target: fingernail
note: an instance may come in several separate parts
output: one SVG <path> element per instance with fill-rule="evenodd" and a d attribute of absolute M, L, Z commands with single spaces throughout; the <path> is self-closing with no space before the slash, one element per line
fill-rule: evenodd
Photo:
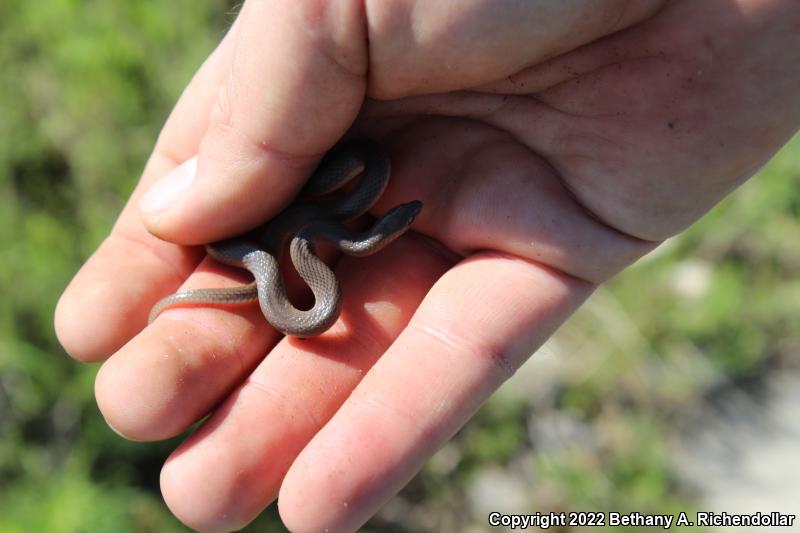
<path fill-rule="evenodd" d="M 152 184 L 139 201 L 139 208 L 146 212 L 158 214 L 167 211 L 181 196 L 189 187 L 195 178 L 197 170 L 197 157 L 195 156 L 175 168 Z"/>
<path fill-rule="evenodd" d="M 117 429 L 106 420 L 107 426 L 115 433 L 119 436 L 125 439 L 131 441 L 136 442 L 138 441 L 137 439 L 133 439 L 129 436 L 126 435 Z M 141 441 L 139 442 L 143 442 L 145 441 Z"/>

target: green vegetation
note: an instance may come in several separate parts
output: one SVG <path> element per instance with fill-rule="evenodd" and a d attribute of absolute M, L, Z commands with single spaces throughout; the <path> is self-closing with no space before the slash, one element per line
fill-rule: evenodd
<path fill-rule="evenodd" d="M 92 395 L 95 366 L 77 364 L 65 355 L 51 332 L 55 301 L 79 265 L 103 239 L 134 184 L 159 129 L 186 81 L 232 21 L 230 3 L 208 0 L 114 2 L 58 0 L 50 2 L 0 2 L 0 285 L 4 293 L 0 303 L 0 532 L 115 532 L 186 531 L 162 504 L 158 489 L 159 466 L 176 441 L 148 444 L 126 442 L 109 430 L 97 411 Z M 495 465 L 519 474 L 529 489 L 527 511 L 594 510 L 673 512 L 694 510 L 696 496 L 673 474 L 667 444 L 714 390 L 796 364 L 790 353 L 800 345 L 800 221 L 800 138 L 796 138 L 754 179 L 697 224 L 602 289 L 533 360 L 549 359 L 553 380 L 528 384 L 521 372 L 425 469 L 399 497 L 427 518 L 416 522 L 407 514 L 379 516 L 371 526 L 407 529 L 485 525 L 484 518 L 463 516 L 467 489 L 481 472 Z M 280 530 L 273 509 L 247 530 Z M 546 440 L 555 427 L 571 427 L 560 441 Z"/>

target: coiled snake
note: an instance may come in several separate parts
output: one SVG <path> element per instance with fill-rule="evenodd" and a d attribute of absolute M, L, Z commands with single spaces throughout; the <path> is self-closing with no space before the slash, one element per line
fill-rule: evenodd
<path fill-rule="evenodd" d="M 242 304 L 258 301 L 262 312 L 272 326 L 287 335 L 305 337 L 317 335 L 328 329 L 339 317 L 341 310 L 341 290 L 334 272 L 315 254 L 313 242 L 325 241 L 347 254 L 357 256 L 370 255 L 380 250 L 406 231 L 422 208 L 422 202 L 414 201 L 396 206 L 376 221 L 368 231 L 354 232 L 341 223 L 365 213 L 384 192 L 390 177 L 389 158 L 374 143 L 362 140 L 341 145 L 327 154 L 301 191 L 304 196 L 322 196 L 337 190 L 360 173 L 361 177 L 351 190 L 333 198 L 306 200 L 293 204 L 264 225 L 244 235 L 206 245 L 206 253 L 225 264 L 246 268 L 254 277 L 254 282 L 239 287 L 200 289 L 178 292 L 162 299 L 152 307 L 149 318 L 150 323 L 165 309 L 180 305 L 225 304 Z M 290 238 L 289 251 L 294 267 L 313 293 L 315 301 L 311 310 L 297 309 L 287 297 L 279 266 L 286 243 Z"/>

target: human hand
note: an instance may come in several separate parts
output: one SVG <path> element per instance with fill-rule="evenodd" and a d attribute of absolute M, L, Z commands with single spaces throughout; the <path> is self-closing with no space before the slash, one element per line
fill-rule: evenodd
<path fill-rule="evenodd" d="M 98 403 L 110 424 L 127 437 L 149 441 L 178 434 L 215 407 L 214 413 L 168 460 L 161 477 L 165 499 L 179 518 L 200 530 L 224 530 L 244 525 L 279 493 L 281 515 L 291 530 L 351 529 L 368 518 L 580 304 L 597 285 L 694 220 L 751 173 L 798 129 L 798 18 L 789 2 L 671 2 L 652 19 L 541 64 L 541 60 L 637 22 L 658 5 L 639 2 L 636 13 L 602 12 L 597 3 L 550 14 L 506 12 L 487 2 L 461 3 L 462 12 L 436 12 L 437 2 L 398 16 L 399 4 L 367 5 L 367 12 L 326 11 L 316 18 L 306 3 L 248 3 L 228 36 L 187 89 L 160 138 L 133 202 L 162 174 L 199 151 L 200 176 L 169 211 L 143 213 L 149 230 L 170 240 L 194 244 L 230 235 L 272 216 L 298 188 L 320 155 L 347 130 L 379 138 L 392 155 L 394 180 L 375 211 L 418 197 L 426 206 L 414 228 L 441 244 L 411 234 L 375 257 L 339 262 L 346 306 L 341 320 L 333 330 L 314 340 L 277 339 L 254 308 L 236 311 L 202 308 L 173 310 L 142 331 L 150 304 L 185 280 L 188 287 L 231 285 L 242 278 L 201 258 L 199 250 L 160 242 L 145 231 L 134 202 L 125 209 L 109 238 L 87 263 L 63 297 L 56 316 L 59 336 L 70 353 L 82 360 L 107 360 L 97 378 Z M 303 32 L 288 19 L 305 12 Z M 364 94 L 383 100 L 362 106 Z M 369 27 L 369 56 L 364 45 L 364 27 Z"/>

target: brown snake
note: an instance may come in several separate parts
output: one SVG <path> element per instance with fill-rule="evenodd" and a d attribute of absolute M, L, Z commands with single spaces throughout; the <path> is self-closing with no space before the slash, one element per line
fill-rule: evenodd
<path fill-rule="evenodd" d="M 374 222 L 371 228 L 363 232 L 354 232 L 341 223 L 365 213 L 384 192 L 390 177 L 389 159 L 380 148 L 370 141 L 362 140 L 341 145 L 327 154 L 301 191 L 304 196 L 321 196 L 333 192 L 361 173 L 360 178 L 351 190 L 335 197 L 306 200 L 293 204 L 264 225 L 244 235 L 206 245 L 208 255 L 226 264 L 246 268 L 254 277 L 254 282 L 239 287 L 200 289 L 178 292 L 162 299 L 152 307 L 149 318 L 150 323 L 165 309 L 178 305 L 227 304 L 242 304 L 258 301 L 263 314 L 272 326 L 287 335 L 305 337 L 317 335 L 328 329 L 339 317 L 341 310 L 341 290 L 334 272 L 315 254 L 313 242 L 325 241 L 348 255 L 367 256 L 380 250 L 406 231 L 422 208 L 422 202 L 414 201 L 396 206 Z M 279 267 L 285 245 L 290 238 L 289 251 L 294 267 L 313 293 L 315 301 L 310 310 L 297 309 L 288 299 Z"/>

